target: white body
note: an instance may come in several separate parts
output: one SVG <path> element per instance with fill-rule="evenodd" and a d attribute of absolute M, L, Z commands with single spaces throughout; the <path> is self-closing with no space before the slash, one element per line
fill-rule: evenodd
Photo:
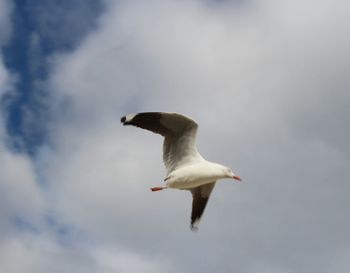
<path fill-rule="evenodd" d="M 219 164 L 206 161 L 184 166 L 176 169 L 170 173 L 166 179 L 165 178 L 167 187 L 171 188 L 186 189 L 190 189 L 210 183 L 217 180 L 230 177 L 226 173 L 227 167 Z"/>
<path fill-rule="evenodd" d="M 167 172 L 167 176 L 165 179 L 166 187 L 156 187 L 151 190 L 155 191 L 167 188 L 185 189 L 191 191 L 193 197 L 191 219 L 191 228 L 195 229 L 198 222 L 205 208 L 210 195 L 218 179 L 228 178 L 232 178 L 240 180 L 229 168 L 219 164 L 207 161 L 201 156 L 196 147 L 196 139 L 198 124 L 192 119 L 186 116 L 176 113 L 152 112 L 141 113 L 128 115 L 121 118 L 121 122 L 125 125 L 131 125 L 145 129 L 164 136 L 163 151 L 163 159 Z"/>

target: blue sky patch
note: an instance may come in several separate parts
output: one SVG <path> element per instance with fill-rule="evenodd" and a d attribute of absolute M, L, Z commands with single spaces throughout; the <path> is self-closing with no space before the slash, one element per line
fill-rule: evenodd
<path fill-rule="evenodd" d="M 13 33 L 10 41 L 3 49 L 5 65 L 10 72 L 16 75 L 15 93 L 8 94 L 3 97 L 1 103 L 2 110 L 5 114 L 10 146 L 14 150 L 34 155 L 38 147 L 45 142 L 47 130 L 47 124 L 50 118 L 50 90 L 46 87 L 45 83 L 49 76 L 48 57 L 55 53 L 72 51 L 87 33 L 94 29 L 98 17 L 103 11 L 102 1 L 86 0 L 71 1 L 67 0 L 60 1 L 46 0 L 31 1 L 15 0 L 12 15 Z"/>

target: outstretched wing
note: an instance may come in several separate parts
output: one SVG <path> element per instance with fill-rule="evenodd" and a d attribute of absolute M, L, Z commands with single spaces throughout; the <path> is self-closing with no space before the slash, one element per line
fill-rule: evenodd
<path fill-rule="evenodd" d="M 193 198 L 192 204 L 191 223 L 191 227 L 192 231 L 197 229 L 197 225 L 205 209 L 211 193 L 215 185 L 216 181 L 215 180 L 214 182 L 207 184 L 191 189 L 191 191 Z"/>
<path fill-rule="evenodd" d="M 148 130 L 161 135 L 164 136 L 163 153 L 163 160 L 168 173 L 182 165 L 202 161 L 203 159 L 198 152 L 196 146 L 196 136 L 198 125 L 194 120 L 184 115 L 176 113 L 154 112 L 141 113 L 128 115 L 121 118 L 122 125 L 131 125 Z"/>

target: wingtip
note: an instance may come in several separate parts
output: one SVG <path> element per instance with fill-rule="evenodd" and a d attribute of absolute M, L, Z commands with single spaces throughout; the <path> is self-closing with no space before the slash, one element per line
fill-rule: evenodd
<path fill-rule="evenodd" d="M 124 115 L 121 119 L 121 123 L 124 125 L 128 125 L 131 124 L 131 123 L 135 116 L 137 116 L 137 114 L 130 114 L 125 116 Z"/>
<path fill-rule="evenodd" d="M 198 232 L 198 226 L 194 224 L 191 224 L 190 227 L 191 231 L 194 232 Z"/>
<path fill-rule="evenodd" d="M 199 220 L 201 219 L 197 218 L 193 220 L 191 220 L 190 228 L 192 232 L 197 232 L 199 228 L 198 229 Z"/>

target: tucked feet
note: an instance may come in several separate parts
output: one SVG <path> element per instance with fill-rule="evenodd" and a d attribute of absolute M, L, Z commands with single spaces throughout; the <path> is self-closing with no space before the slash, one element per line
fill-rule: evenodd
<path fill-rule="evenodd" d="M 159 191 L 167 188 L 165 187 L 154 187 L 150 189 L 152 190 L 150 191 Z"/>

